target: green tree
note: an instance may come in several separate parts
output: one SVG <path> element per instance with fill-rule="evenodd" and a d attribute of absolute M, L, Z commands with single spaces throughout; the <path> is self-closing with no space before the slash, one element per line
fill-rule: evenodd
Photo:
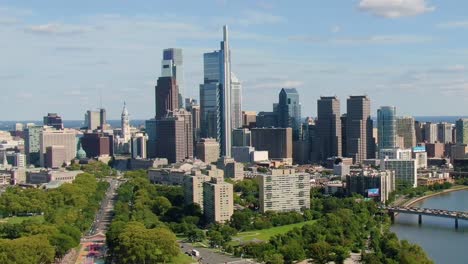
<path fill-rule="evenodd" d="M 320 264 L 324 264 L 328 263 L 331 259 L 331 255 L 332 249 L 330 245 L 326 242 L 320 241 L 322 242 L 318 242 L 311 245 L 309 251 L 309 257 L 313 259 L 316 263 Z"/>

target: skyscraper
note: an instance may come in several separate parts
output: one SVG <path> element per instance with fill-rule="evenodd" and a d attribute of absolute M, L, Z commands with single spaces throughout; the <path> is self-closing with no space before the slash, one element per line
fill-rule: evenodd
<path fill-rule="evenodd" d="M 464 119 L 464 118 L 456 121 L 456 143 L 459 144 L 468 144 L 468 119 Z"/>
<path fill-rule="evenodd" d="M 50 126 L 54 128 L 59 130 L 64 129 L 62 118 L 61 116 L 60 116 L 56 113 L 48 113 L 48 115 L 43 118 L 43 124 L 46 126 Z"/>
<path fill-rule="evenodd" d="M 227 26 L 223 26 L 223 39 L 220 50 L 204 54 L 204 84 L 200 85 L 201 122 L 202 124 L 202 136 L 215 138 L 221 143 L 221 156 L 230 156 L 231 152 L 231 146 L 232 114 L 232 104 L 231 65 Z M 238 80 L 234 80 L 238 83 Z"/>
<path fill-rule="evenodd" d="M 236 76 L 232 73 L 231 76 L 231 82 L 232 92 L 231 96 L 232 106 L 232 129 L 234 129 L 242 127 L 243 122 L 242 117 L 242 87 L 241 83 Z"/>
<path fill-rule="evenodd" d="M 192 118 L 191 114 L 184 109 L 180 109 L 168 113 L 166 117 L 156 121 L 156 156 L 162 158 L 167 158 L 169 162 L 174 163 L 187 158 L 193 158 L 193 145 Z"/>
<path fill-rule="evenodd" d="M 397 135 L 403 138 L 403 146 L 399 147 L 406 148 L 411 148 L 415 146 L 416 146 L 416 138 L 415 125 L 415 121 L 413 117 L 398 117 L 396 120 L 396 125 Z"/>
<path fill-rule="evenodd" d="M 269 158 L 276 159 L 288 159 L 292 160 L 293 143 L 292 142 L 292 128 L 253 128 L 251 131 L 251 138 L 252 146 L 258 151 L 268 151 Z"/>
<path fill-rule="evenodd" d="M 337 156 L 342 156 L 342 142 L 340 110 L 340 103 L 339 99 L 335 96 L 331 97 L 321 97 L 317 102 L 317 129 L 318 135 L 319 149 L 317 153 L 319 159 L 323 161 L 330 157 Z"/>
<path fill-rule="evenodd" d="M 424 137 L 425 141 L 429 143 L 433 143 L 437 142 L 438 137 L 437 132 L 438 132 L 437 128 L 437 124 L 432 123 L 430 122 L 426 122 L 423 127 L 424 131 Z"/>
<path fill-rule="evenodd" d="M 437 141 L 443 143 L 451 143 L 453 142 L 452 137 L 452 124 L 444 122 L 442 122 L 437 124 Z"/>
<path fill-rule="evenodd" d="M 277 112 L 279 126 L 285 128 L 290 126 L 293 130 L 293 139 L 295 140 L 299 139 L 300 135 L 301 123 L 301 105 L 299 99 L 299 94 L 295 88 L 283 88 L 279 94 L 279 104 L 275 107 Z"/>
<path fill-rule="evenodd" d="M 183 108 L 183 102 L 182 100 L 183 96 L 182 96 L 184 89 L 184 85 L 183 62 L 183 56 L 182 49 L 176 48 L 163 49 L 163 55 L 161 73 L 161 77 L 172 77 L 175 81 L 178 87 L 178 95 L 177 93 L 178 103 L 177 108 Z"/>
<path fill-rule="evenodd" d="M 155 86 L 156 119 L 160 119 L 166 116 L 168 112 L 173 111 L 179 108 L 178 86 L 175 79 L 172 77 L 158 77 L 156 88 Z"/>
<path fill-rule="evenodd" d="M 393 106 L 382 106 L 377 111 L 377 118 L 378 140 L 378 145 L 379 149 L 392 149 L 396 147 L 396 108 Z"/>
<path fill-rule="evenodd" d="M 98 111 L 88 110 L 85 115 L 85 127 L 90 130 L 95 130 L 99 129 L 103 130 L 107 124 L 106 115 L 106 110 L 102 108 L 101 107 Z"/>
<path fill-rule="evenodd" d="M 365 159 L 372 157 L 373 146 L 372 129 L 372 121 L 370 115 L 370 99 L 366 96 L 350 96 L 347 101 L 346 134 L 347 152 L 347 156 L 352 157 L 355 163 L 360 163 Z"/>

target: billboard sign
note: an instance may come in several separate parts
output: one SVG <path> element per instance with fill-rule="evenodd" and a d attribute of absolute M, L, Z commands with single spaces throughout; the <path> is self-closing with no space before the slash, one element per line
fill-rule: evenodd
<path fill-rule="evenodd" d="M 414 146 L 412 150 L 414 153 L 419 152 L 426 152 L 426 150 L 425 146 L 416 146 L 415 148 Z"/>
<path fill-rule="evenodd" d="M 367 191 L 368 197 L 376 197 L 380 196 L 379 188 L 374 188 L 372 189 L 368 189 L 368 193 Z"/>

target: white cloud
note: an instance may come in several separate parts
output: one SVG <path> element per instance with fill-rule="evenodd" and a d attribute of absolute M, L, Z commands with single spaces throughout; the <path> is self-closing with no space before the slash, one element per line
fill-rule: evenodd
<path fill-rule="evenodd" d="M 26 27 L 25 31 L 28 32 L 37 34 L 52 35 L 65 35 L 72 34 L 70 35 L 81 34 L 89 31 L 92 30 L 88 27 L 72 25 L 68 25 L 57 23 L 47 23 L 49 24 L 35 25 L 34 25 Z"/>
<path fill-rule="evenodd" d="M 252 84 L 247 83 L 247 86 L 251 89 L 261 90 L 266 89 L 271 89 L 278 90 L 282 88 L 296 88 L 302 86 L 304 83 L 302 81 L 296 80 L 284 80 L 280 81 L 260 82 Z"/>
<path fill-rule="evenodd" d="M 450 29 L 457 28 L 468 28 L 468 20 L 464 20 L 460 21 L 453 21 L 441 23 L 437 24 L 437 27 L 440 28 Z"/>
<path fill-rule="evenodd" d="M 361 0 L 358 5 L 358 8 L 363 11 L 368 12 L 376 16 L 388 18 L 397 18 L 401 17 L 414 16 L 434 11 L 436 7 L 430 6 L 426 0 Z"/>
<path fill-rule="evenodd" d="M 407 35 L 374 35 L 369 37 L 357 38 L 344 38 L 336 39 L 332 40 L 333 43 L 338 44 L 406 44 L 421 43 L 428 42 L 432 41 L 432 37 L 427 36 Z"/>

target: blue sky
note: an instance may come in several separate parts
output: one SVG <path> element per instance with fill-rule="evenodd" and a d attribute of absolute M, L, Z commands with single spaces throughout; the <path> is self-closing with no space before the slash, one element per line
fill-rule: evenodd
<path fill-rule="evenodd" d="M 338 95 L 344 112 L 347 95 L 366 94 L 371 97 L 373 112 L 381 105 L 395 105 L 400 115 L 467 115 L 468 91 L 468 0 L 357 0 L 297 1 L 235 0 L 161 1 L 157 0 L 43 1 L 0 0 L 0 120 L 38 120 L 48 112 L 57 112 L 67 119 L 82 119 L 86 110 L 99 107 L 99 94 L 103 93 L 103 104 L 110 118 L 118 118 L 125 100 L 133 119 L 145 119 L 154 116 L 154 86 L 159 75 L 162 49 L 170 47 L 183 48 L 185 64 L 185 96 L 197 98 L 203 78 L 202 53 L 218 49 L 222 34 L 222 24 L 228 24 L 231 31 L 232 69 L 243 84 L 244 110 L 270 111 L 282 87 L 296 87 L 301 95 L 304 116 L 316 116 L 316 101 L 320 95 Z"/>

